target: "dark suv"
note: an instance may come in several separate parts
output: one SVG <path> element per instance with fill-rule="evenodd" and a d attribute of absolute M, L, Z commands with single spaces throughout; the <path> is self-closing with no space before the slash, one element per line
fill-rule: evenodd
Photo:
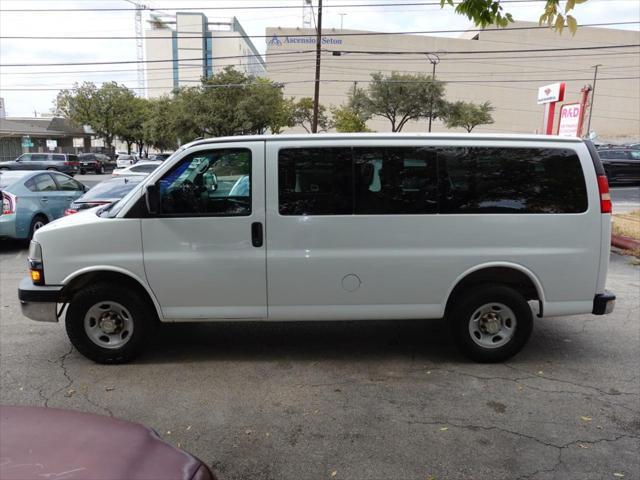
<path fill-rule="evenodd" d="M 80 164 L 80 173 L 83 174 L 90 171 L 100 174 L 111 172 L 115 169 L 116 163 L 110 159 L 107 155 L 98 153 L 87 153 L 83 154 L 79 154 L 78 156 Z"/>
<path fill-rule="evenodd" d="M 54 153 L 26 153 L 12 161 L 0 162 L 0 170 L 55 170 L 73 176 L 79 172 L 80 166 L 78 156 L 74 154 Z"/>
<path fill-rule="evenodd" d="M 640 149 L 624 148 L 609 148 L 597 150 L 608 178 L 610 184 L 640 184 Z"/>

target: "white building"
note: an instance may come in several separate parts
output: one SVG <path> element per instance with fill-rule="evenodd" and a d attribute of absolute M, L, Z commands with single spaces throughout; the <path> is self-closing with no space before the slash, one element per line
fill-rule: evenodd
<path fill-rule="evenodd" d="M 267 72 L 264 61 L 238 21 L 235 17 L 225 22 L 210 22 L 203 13 L 177 12 L 175 21 L 153 21 L 151 29 L 145 30 L 145 51 L 146 57 L 145 74 L 148 97 L 156 97 L 168 94 L 176 87 L 195 86 L 199 84 L 202 78 L 218 73 L 227 66 L 231 66 L 249 75 L 262 76 Z"/>
<path fill-rule="evenodd" d="M 582 86 L 593 83 L 594 65 L 599 64 L 597 87 L 594 99 L 591 127 L 601 141 L 621 142 L 640 140 L 640 79 L 637 72 L 640 67 L 640 32 L 636 31 L 580 26 L 575 36 L 566 31 L 561 35 L 549 28 L 539 28 L 537 23 L 517 22 L 504 29 L 491 27 L 479 32 L 475 29 L 456 38 L 419 35 L 380 34 L 376 32 L 331 29 L 323 30 L 320 102 L 327 107 L 337 106 L 346 102 L 355 85 L 365 89 L 371 80 L 371 73 L 380 72 L 389 76 L 392 72 L 431 75 L 436 62 L 436 78 L 446 82 L 446 100 L 451 101 L 491 102 L 495 109 L 493 113 L 494 124 L 478 126 L 474 131 L 481 133 L 532 133 L 541 132 L 544 106 L 536 103 L 538 87 L 566 80 L 565 104 L 580 102 Z M 282 28 L 266 28 L 266 57 L 269 79 L 284 85 L 284 96 L 296 98 L 312 97 L 314 93 L 316 32 L 312 29 Z M 389 120 L 375 116 L 367 125 L 374 131 L 390 131 Z M 403 132 L 426 131 L 428 121 L 408 122 Z M 437 133 L 450 130 L 438 119 L 431 129 Z M 560 112 L 559 105 L 556 109 L 555 132 Z M 606 48 L 613 45 L 632 46 L 628 48 Z M 422 53 L 410 54 L 406 52 L 435 52 L 429 55 Z"/>

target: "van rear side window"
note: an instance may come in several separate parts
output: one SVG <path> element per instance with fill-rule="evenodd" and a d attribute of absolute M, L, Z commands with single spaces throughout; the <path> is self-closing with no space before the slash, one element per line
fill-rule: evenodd
<path fill-rule="evenodd" d="M 440 203 L 439 212 L 444 214 L 459 213 L 579 213 L 587 210 L 588 203 L 585 182 L 579 158 L 574 151 L 565 149 L 452 147 L 438 149 Z"/>
<path fill-rule="evenodd" d="M 578 213 L 586 211 L 588 204 L 585 182 L 579 158 L 573 150 L 562 149 L 476 147 L 343 147 L 339 148 L 299 148 L 283 149 L 279 152 L 278 167 L 279 189 L 279 211 L 281 215 L 359 215 L 493 213 Z"/>

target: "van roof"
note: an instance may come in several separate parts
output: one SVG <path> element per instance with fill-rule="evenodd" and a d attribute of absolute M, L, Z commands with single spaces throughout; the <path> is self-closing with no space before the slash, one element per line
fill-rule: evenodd
<path fill-rule="evenodd" d="M 557 142 L 578 143 L 584 141 L 576 137 L 564 137 L 551 135 L 521 134 L 479 134 L 457 133 L 323 133 L 321 134 L 279 134 L 221 137 L 199 139 L 185 145 L 187 147 L 211 143 L 225 143 L 249 141 L 271 141 L 330 140 L 385 139 L 401 139 L 466 140 L 501 140 L 510 141 L 519 140 L 541 142 Z"/>

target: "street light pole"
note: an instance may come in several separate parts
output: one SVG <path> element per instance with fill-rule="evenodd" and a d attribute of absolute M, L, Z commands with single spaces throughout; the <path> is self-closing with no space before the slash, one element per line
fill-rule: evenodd
<path fill-rule="evenodd" d="M 322 0 L 318 0 L 318 17 L 316 41 L 316 55 L 315 78 L 314 98 L 313 111 L 312 133 L 317 133 L 318 124 L 319 102 L 320 77 L 321 59 L 322 17 Z"/>
<path fill-rule="evenodd" d="M 602 64 L 597 64 L 592 67 L 595 69 L 594 73 L 594 77 L 593 84 L 591 92 L 591 100 L 589 110 L 588 124 L 587 126 L 586 135 L 589 136 L 590 132 L 591 119 L 592 115 L 596 84 L 598 71 L 599 66 L 602 66 Z"/>
<path fill-rule="evenodd" d="M 343 30 L 343 24 L 344 16 L 348 14 L 345 13 L 339 13 L 338 15 L 341 17 L 340 30 Z"/>
<path fill-rule="evenodd" d="M 436 66 L 440 61 L 439 55 L 434 54 L 427 54 L 427 58 L 432 65 L 432 81 L 435 81 Z M 428 128 L 428 132 L 431 132 L 432 127 L 433 105 L 433 94 L 432 96 L 430 106 L 429 119 Z"/>

